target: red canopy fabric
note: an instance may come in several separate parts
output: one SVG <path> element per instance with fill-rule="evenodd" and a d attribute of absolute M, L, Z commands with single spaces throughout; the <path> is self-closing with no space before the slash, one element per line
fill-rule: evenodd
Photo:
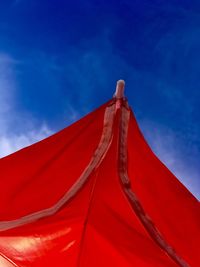
<path fill-rule="evenodd" d="M 98 267 L 102 266 L 117 267 L 151 267 L 200 266 L 200 215 L 199 202 L 154 155 L 140 131 L 133 114 L 126 100 L 114 98 L 80 120 L 61 131 L 37 143 L 1 159 L 0 160 L 0 182 L 1 186 L 0 203 L 0 267 L 49 267 L 53 266 L 66 267 Z"/>

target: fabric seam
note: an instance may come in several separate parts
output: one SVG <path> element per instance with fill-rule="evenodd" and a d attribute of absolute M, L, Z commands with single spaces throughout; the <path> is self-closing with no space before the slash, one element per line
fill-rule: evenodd
<path fill-rule="evenodd" d="M 112 141 L 112 131 L 115 112 L 115 103 L 113 102 L 111 106 L 106 107 L 104 114 L 104 118 L 102 134 L 97 148 L 92 156 L 90 161 L 80 176 L 76 181 L 71 187 L 58 202 L 49 208 L 44 209 L 24 216 L 20 218 L 14 220 L 2 221 L 0 223 L 0 232 L 15 228 L 35 221 L 52 215 L 56 213 L 62 206 L 68 202 L 77 194 L 87 181 L 92 172 L 97 168 L 104 158 L 109 148 Z"/>
<path fill-rule="evenodd" d="M 132 191 L 127 169 L 127 141 L 128 127 L 130 115 L 130 111 L 127 111 L 122 105 L 121 110 L 120 124 L 119 137 L 119 151 L 118 149 L 119 156 L 118 161 L 119 159 L 119 176 L 122 188 L 132 208 L 142 224 L 148 233 L 151 237 L 162 250 L 177 264 L 181 267 L 189 267 L 189 265 L 176 253 L 175 249 L 170 246 L 165 240 L 149 216 L 145 211 L 140 201 L 134 191 Z"/>

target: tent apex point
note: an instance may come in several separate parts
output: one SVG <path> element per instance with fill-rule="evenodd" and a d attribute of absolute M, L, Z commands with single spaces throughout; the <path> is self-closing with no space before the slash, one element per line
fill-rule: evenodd
<path fill-rule="evenodd" d="M 125 81 L 120 79 L 120 80 L 117 81 L 115 94 L 114 95 L 117 99 L 124 98 Z"/>

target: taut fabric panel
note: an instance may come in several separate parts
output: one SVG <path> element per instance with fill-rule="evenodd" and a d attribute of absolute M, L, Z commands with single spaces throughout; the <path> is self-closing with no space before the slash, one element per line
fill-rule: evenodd
<path fill-rule="evenodd" d="M 0 267 L 103 267 L 164 267 L 199 267 L 200 214 L 199 203 L 195 198 L 159 160 L 150 149 L 139 129 L 133 114 L 125 98 L 118 99 L 114 98 L 77 122 L 50 137 L 0 160 Z"/>

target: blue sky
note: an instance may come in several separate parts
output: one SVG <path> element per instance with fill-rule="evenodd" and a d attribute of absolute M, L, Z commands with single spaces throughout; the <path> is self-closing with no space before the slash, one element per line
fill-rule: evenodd
<path fill-rule="evenodd" d="M 200 199 L 200 124 L 200 11 L 200 2 L 192 0 L 173 1 L 149 0 L 100 1 L 94 0 L 79 1 L 49 0 L 1 0 L 0 5 L 0 156 L 4 156 L 14 151 L 37 141 L 51 134 L 68 125 L 112 97 L 117 79 L 123 78 L 126 82 L 126 94 L 133 109 L 143 133 L 154 151 L 175 175 Z"/>

